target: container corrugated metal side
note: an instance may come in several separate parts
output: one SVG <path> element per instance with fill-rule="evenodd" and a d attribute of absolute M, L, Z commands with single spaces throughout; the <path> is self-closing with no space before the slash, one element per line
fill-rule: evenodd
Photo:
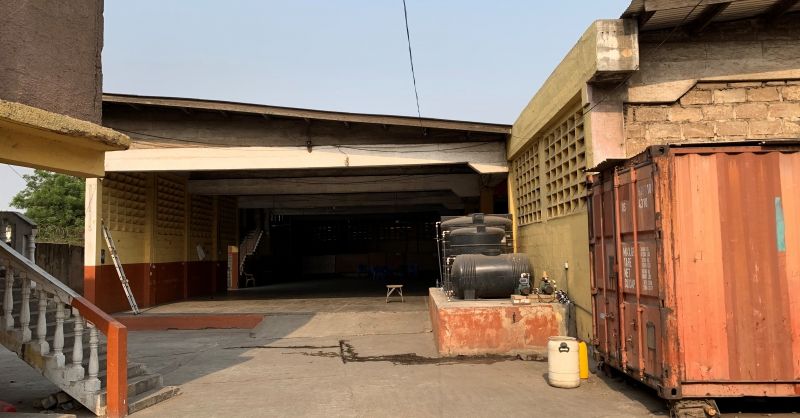
<path fill-rule="evenodd" d="M 688 146 L 656 146 L 629 160 L 599 167 L 590 187 L 590 234 L 595 337 L 595 349 L 603 363 L 653 386 L 664 399 L 704 398 L 750 396 L 800 396 L 800 145 L 783 143 Z"/>

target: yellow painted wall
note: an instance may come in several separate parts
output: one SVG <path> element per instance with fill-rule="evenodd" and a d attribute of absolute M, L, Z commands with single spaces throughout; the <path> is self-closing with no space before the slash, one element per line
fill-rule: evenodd
<path fill-rule="evenodd" d="M 217 243 L 217 260 L 227 260 L 227 247 L 231 245 L 239 245 L 238 240 L 238 208 L 236 200 L 234 197 L 221 196 L 217 198 L 217 208 L 219 225 Z"/>
<path fill-rule="evenodd" d="M 214 210 L 214 200 L 212 197 L 199 195 L 190 195 L 189 207 L 190 207 L 188 261 L 200 261 L 198 254 L 197 247 L 200 246 L 205 254 L 204 260 L 208 261 L 216 259 L 213 242 L 214 235 L 213 231 L 216 225 Z"/>
<path fill-rule="evenodd" d="M 577 213 L 518 228 L 516 238 L 518 251 L 528 255 L 532 264 L 537 285 L 544 271 L 555 281 L 559 289 L 565 290 L 576 305 L 575 311 L 577 328 L 577 336 L 587 341 L 591 340 L 592 333 L 590 267 L 588 232 L 588 214 L 585 210 Z M 569 268 L 564 268 L 566 262 Z"/>
<path fill-rule="evenodd" d="M 153 251 L 153 263 L 161 263 L 186 261 L 187 237 L 186 179 L 180 177 L 162 174 L 158 174 L 156 179 L 155 186 L 156 191 L 155 196 L 156 200 Z"/>
<path fill-rule="evenodd" d="M 102 219 L 108 227 L 115 242 L 122 263 L 127 264 L 199 261 L 196 245 L 201 245 L 206 255 L 205 261 L 227 260 L 227 245 L 236 245 L 238 234 L 238 206 L 235 198 L 194 195 L 187 194 L 185 178 L 167 174 L 145 173 L 109 173 L 101 180 L 91 179 L 87 181 L 87 194 L 86 198 L 87 216 L 86 249 L 85 266 L 100 265 L 100 249 L 106 252 L 105 264 L 112 264 L 107 247 L 101 235 L 95 233 L 95 225 Z"/>
<path fill-rule="evenodd" d="M 150 261 L 150 255 L 145 246 L 145 238 L 147 234 L 147 225 L 149 221 L 147 211 L 147 203 L 148 175 L 136 173 L 109 173 L 101 183 L 102 193 L 102 201 L 101 217 L 111 233 L 123 264 L 145 263 Z M 111 264 L 107 247 L 104 242 L 102 248 L 106 249 L 106 264 Z M 87 196 L 88 201 L 92 196 Z"/>

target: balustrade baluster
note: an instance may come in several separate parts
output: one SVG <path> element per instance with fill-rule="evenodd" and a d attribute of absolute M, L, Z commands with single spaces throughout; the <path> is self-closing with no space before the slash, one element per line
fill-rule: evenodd
<path fill-rule="evenodd" d="M 31 340 L 30 317 L 30 300 L 31 288 L 30 286 L 31 282 L 27 275 L 22 278 L 22 303 L 20 315 L 21 335 L 22 343 L 26 343 Z"/>
<path fill-rule="evenodd" d="M 5 274 L 6 274 L 4 302 L 4 328 L 9 331 L 14 328 L 13 305 L 13 294 L 14 272 L 9 263 L 7 264 Z"/>
<path fill-rule="evenodd" d="M 91 390 L 96 391 L 100 389 L 100 382 L 97 376 L 99 371 L 98 348 L 98 335 L 97 330 L 94 324 L 87 321 L 87 326 L 89 329 L 89 340 L 90 354 L 88 368 L 88 373 L 87 390 Z"/>
<path fill-rule="evenodd" d="M 46 336 L 47 324 L 46 319 L 47 299 L 47 295 L 43 289 L 38 291 L 38 308 L 37 331 L 37 346 L 39 349 L 40 354 L 45 354 L 49 353 L 49 344 L 46 340 Z"/>
<path fill-rule="evenodd" d="M 79 311 L 75 310 L 73 311 L 74 321 L 74 340 L 72 356 L 72 370 L 76 373 L 75 380 L 83 379 L 83 347 L 82 342 L 84 325 L 83 327 L 83 319 L 81 316 Z"/>
<path fill-rule="evenodd" d="M 65 359 L 63 354 L 64 340 L 64 305 L 58 297 L 55 298 L 57 308 L 56 313 L 56 325 L 53 343 L 53 355 L 59 368 L 64 367 L 65 363 Z"/>

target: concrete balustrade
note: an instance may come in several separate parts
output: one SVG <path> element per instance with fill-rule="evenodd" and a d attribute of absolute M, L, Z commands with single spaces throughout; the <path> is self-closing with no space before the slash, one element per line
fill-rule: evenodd
<path fill-rule="evenodd" d="M 42 360 L 24 359 L 68 394 L 97 413 L 111 417 L 121 417 L 127 415 L 127 364 L 126 331 L 125 327 L 9 247 L 0 241 L 0 273 L 4 270 L 3 303 L 0 342 L 16 353 L 28 352 Z M 101 346 L 106 346 L 107 360 L 114 367 L 107 367 L 106 388 L 99 379 Z M 88 337 L 88 361 L 85 365 L 84 339 Z M 108 340 L 100 341 L 99 332 L 108 335 Z M 30 327 L 33 320 L 35 324 L 35 340 Z M 70 357 L 68 362 L 64 351 L 69 348 Z M 70 320 L 72 324 L 72 329 L 65 330 Z M 32 315 L 31 304 L 35 307 Z"/>

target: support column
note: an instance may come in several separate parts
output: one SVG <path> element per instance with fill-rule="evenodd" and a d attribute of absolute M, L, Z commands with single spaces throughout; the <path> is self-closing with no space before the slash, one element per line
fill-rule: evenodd
<path fill-rule="evenodd" d="M 189 295 L 189 268 L 191 261 L 192 248 L 190 248 L 191 242 L 191 219 L 192 215 L 191 204 L 191 195 L 188 191 L 184 193 L 184 230 L 183 232 L 184 246 L 182 269 L 182 299 L 188 299 Z"/>
<path fill-rule="evenodd" d="M 154 276 L 154 252 L 156 231 L 157 191 L 157 174 L 151 173 L 147 173 L 145 182 L 146 188 L 145 221 L 143 251 L 144 257 L 143 261 L 147 267 L 144 272 L 143 285 L 144 300 L 140 304 L 140 306 L 152 306 L 155 302 L 154 288 L 153 284 Z"/>
<path fill-rule="evenodd" d="M 211 237 L 211 249 L 210 256 L 213 261 L 215 266 L 212 283 L 212 295 L 217 293 L 218 289 L 217 283 L 219 278 L 218 275 L 221 270 L 222 262 L 220 255 L 219 242 L 219 200 L 218 196 L 213 196 L 212 201 L 212 214 Z"/>
<path fill-rule="evenodd" d="M 480 197 L 479 208 L 480 212 L 487 214 L 494 213 L 494 192 L 493 188 L 487 187 L 482 187 L 480 191 Z"/>
<path fill-rule="evenodd" d="M 28 259 L 35 263 L 36 263 L 35 253 L 36 247 L 36 238 L 38 230 L 35 228 L 32 229 L 27 241 L 27 246 L 26 250 Z"/>
<path fill-rule="evenodd" d="M 97 290 L 96 285 L 102 271 L 101 250 L 104 248 L 101 230 L 101 225 L 103 196 L 102 179 L 96 178 L 86 178 L 85 201 L 85 220 L 84 243 L 84 295 L 91 303 L 96 303 L 97 299 Z"/>
<path fill-rule="evenodd" d="M 584 109 L 593 109 L 585 118 L 584 123 L 585 127 L 586 155 L 587 168 L 592 167 L 608 159 L 626 158 L 623 112 L 623 100 L 613 86 L 603 86 L 587 84 L 582 92 Z"/>

